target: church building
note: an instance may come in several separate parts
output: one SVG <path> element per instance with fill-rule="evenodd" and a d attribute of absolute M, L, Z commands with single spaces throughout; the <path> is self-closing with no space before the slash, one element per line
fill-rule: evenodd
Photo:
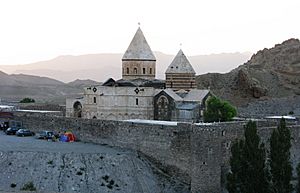
<path fill-rule="evenodd" d="M 205 102 L 211 95 L 210 90 L 202 90 L 196 89 L 195 76 L 195 71 L 181 49 L 166 70 L 166 80 L 160 80 L 155 78 L 156 70 L 156 59 L 141 29 L 138 28 L 122 59 L 122 79 L 116 80 L 110 78 L 100 86 L 95 85 L 84 88 L 83 96 L 79 98 L 66 100 L 66 117 L 80 117 L 88 119 L 119 120 L 137 119 L 158 120 L 189 122 L 198 122 L 202 120 L 203 112 L 205 106 Z"/>

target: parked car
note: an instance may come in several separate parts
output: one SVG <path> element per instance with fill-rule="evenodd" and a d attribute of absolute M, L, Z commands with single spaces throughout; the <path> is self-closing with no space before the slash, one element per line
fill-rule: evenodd
<path fill-rule="evenodd" d="M 5 133 L 8 135 L 15 135 L 16 133 L 19 129 L 20 128 L 9 128 L 5 130 Z"/>
<path fill-rule="evenodd" d="M 54 136 L 55 136 L 54 132 L 50 131 L 40 131 L 42 132 L 38 132 L 36 135 L 36 138 L 39 139 L 52 139 L 53 137 Z"/>
<path fill-rule="evenodd" d="M 27 129 L 19 129 L 16 133 L 16 135 L 21 137 L 28 136 L 33 136 L 34 134 L 34 133 Z"/>

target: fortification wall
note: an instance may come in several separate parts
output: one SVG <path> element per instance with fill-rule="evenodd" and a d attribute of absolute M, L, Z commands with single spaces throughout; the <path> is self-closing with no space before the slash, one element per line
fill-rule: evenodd
<path fill-rule="evenodd" d="M 53 130 L 62 132 L 66 130 L 70 130 L 75 133 L 78 138 L 83 141 L 122 147 L 132 149 L 142 153 L 155 163 L 161 169 L 171 175 L 175 176 L 184 182 L 190 184 L 190 178 L 189 172 L 190 164 L 190 141 L 191 125 L 187 124 L 180 124 L 176 126 L 130 123 L 132 122 L 92 120 L 60 117 L 50 117 L 46 115 L 34 114 L 27 115 L 29 114 L 17 114 L 16 119 L 23 121 L 23 126 L 34 131 L 47 130 Z"/>
<path fill-rule="evenodd" d="M 71 130 L 83 141 L 109 145 L 132 149 L 141 153 L 153 162 L 161 169 L 168 174 L 177 178 L 191 186 L 191 192 L 210 193 L 223 192 L 225 188 L 224 185 L 226 174 L 229 168 L 230 146 L 235 139 L 243 136 L 245 122 L 218 123 L 210 125 L 200 125 L 181 123 L 175 126 L 169 125 L 163 125 L 147 124 L 118 121 L 109 121 L 80 119 L 60 117 L 50 117 L 46 115 L 36 114 L 16 114 L 17 119 L 23 121 L 24 126 L 34 131 L 45 130 L 51 130 L 60 131 Z M 294 168 L 300 160 L 300 126 L 290 125 L 293 138 L 292 144 L 291 155 Z M 264 141 L 267 143 L 272 129 L 277 125 L 272 122 L 259 121 L 259 133 Z"/>

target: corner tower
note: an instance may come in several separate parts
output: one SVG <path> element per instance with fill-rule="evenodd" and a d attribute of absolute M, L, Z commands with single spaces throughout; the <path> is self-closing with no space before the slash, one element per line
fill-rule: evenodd
<path fill-rule="evenodd" d="M 146 79 L 155 79 L 156 67 L 156 59 L 151 49 L 146 40 L 142 31 L 139 26 L 133 38 L 122 59 L 122 79 L 126 80 L 130 80 L 139 78 Z"/>
<path fill-rule="evenodd" d="M 185 55 L 184 54 L 181 48 L 171 63 L 168 67 L 165 73 L 166 77 L 166 88 L 170 88 L 174 90 L 179 90 L 181 89 L 188 90 L 196 88 L 195 75 L 196 74 L 192 66 Z"/>

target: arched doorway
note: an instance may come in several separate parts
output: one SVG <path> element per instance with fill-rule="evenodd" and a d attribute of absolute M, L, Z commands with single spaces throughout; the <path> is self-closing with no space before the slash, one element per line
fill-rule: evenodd
<path fill-rule="evenodd" d="M 82 116 L 82 106 L 80 102 L 78 101 L 76 101 L 73 106 L 74 117 L 81 118 Z"/>
<path fill-rule="evenodd" d="M 159 97 L 157 101 L 158 113 L 158 120 L 170 120 L 169 113 L 169 102 L 167 97 L 163 95 Z"/>

